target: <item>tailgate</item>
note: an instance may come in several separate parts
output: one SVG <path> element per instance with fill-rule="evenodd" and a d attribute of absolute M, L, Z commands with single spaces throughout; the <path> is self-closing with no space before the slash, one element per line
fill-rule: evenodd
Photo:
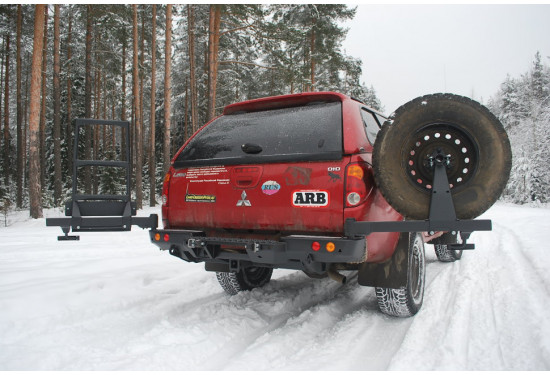
<path fill-rule="evenodd" d="M 316 232 L 336 233 L 343 231 L 344 170 L 349 158 L 345 157 L 339 161 L 323 162 L 283 163 L 227 166 L 196 167 L 177 169 L 173 175 L 170 184 L 170 228 L 209 228 L 248 230 L 271 230 L 307 233 Z"/>
<path fill-rule="evenodd" d="M 170 182 L 168 205 L 168 221 L 171 228 L 266 230 L 301 232 L 341 232 L 343 228 L 344 169 L 347 158 L 343 156 L 342 125 L 342 106 L 338 98 L 330 97 L 328 102 L 317 101 L 298 106 L 223 115 L 202 128 L 176 156 L 173 165 L 175 171 Z"/>

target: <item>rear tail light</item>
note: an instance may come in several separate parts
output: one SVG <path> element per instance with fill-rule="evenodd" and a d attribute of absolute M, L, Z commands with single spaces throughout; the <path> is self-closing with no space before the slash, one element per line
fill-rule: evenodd
<path fill-rule="evenodd" d="M 346 207 L 354 207 L 359 205 L 365 201 L 368 195 L 369 189 L 367 188 L 366 177 L 368 167 L 366 163 L 354 163 L 348 165 L 346 169 L 346 189 L 345 193 L 346 201 Z"/>
<path fill-rule="evenodd" d="M 163 184 L 162 195 L 161 200 L 162 198 L 162 203 L 164 206 L 168 206 L 169 200 L 168 202 L 169 190 L 169 184 L 173 173 L 173 169 L 171 167 L 166 175 L 165 175 Z"/>
<path fill-rule="evenodd" d="M 327 252 L 331 253 L 335 251 L 336 247 L 335 243 L 331 242 L 327 242 L 324 246 L 324 248 Z M 313 241 L 311 245 L 312 250 L 316 252 L 320 251 L 323 247 L 320 242 L 316 241 Z"/>

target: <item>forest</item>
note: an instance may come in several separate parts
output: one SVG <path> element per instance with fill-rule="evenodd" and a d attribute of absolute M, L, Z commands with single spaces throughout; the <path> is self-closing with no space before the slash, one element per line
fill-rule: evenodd
<path fill-rule="evenodd" d="M 312 91 L 337 91 L 354 97 L 377 109 L 383 108 L 373 88 L 360 81 L 362 62 L 341 50 L 347 31 L 343 25 L 355 16 L 355 8 L 339 4 L 269 5 L 265 4 L 169 5 L 38 5 L 0 5 L 0 207 L 3 211 L 29 209 L 32 217 L 41 217 L 43 207 L 61 207 L 72 193 L 74 121 L 77 117 L 129 121 L 132 174 L 131 190 L 138 207 L 156 204 L 171 157 L 194 131 L 217 115 L 230 103 L 267 96 Z M 507 77 L 487 106 L 501 120 L 510 136 L 513 150 L 513 172 L 503 198 L 516 203 L 546 202 L 550 199 L 548 166 L 550 161 L 550 72 L 538 53 L 530 70 L 519 78 Z M 124 160 L 125 133 L 97 127 L 81 135 L 83 141 L 76 146 L 79 159 Z M 79 189 L 87 193 L 120 193 L 123 184 L 116 168 L 84 168 L 78 172 Z"/>
<path fill-rule="evenodd" d="M 347 31 L 341 25 L 354 17 L 356 9 L 343 5 L 97 5 L 74 4 L 70 5 L 0 5 L 0 99 L 1 139 L 0 198 L 4 210 L 30 208 L 31 217 L 42 217 L 42 207 L 58 207 L 71 196 L 74 119 L 91 118 L 129 121 L 132 156 L 132 193 L 139 208 L 146 201 L 153 206 L 160 191 L 164 174 L 174 153 L 195 130 L 220 113 L 225 105 L 238 101 L 279 94 L 332 90 L 352 95 L 374 107 L 381 107 L 373 88 L 360 83 L 361 61 L 345 54 L 341 46 Z M 123 158 L 124 136 L 105 129 L 85 132 L 83 145 L 78 145 L 79 159 L 91 160 Z M 115 192 L 121 188 L 116 171 L 107 169 L 101 173 L 92 168 L 83 172 L 82 189 L 87 192 L 108 191 Z"/>
<path fill-rule="evenodd" d="M 517 78 L 507 76 L 495 95 L 487 103 L 488 108 L 497 116 L 504 126 L 510 139 L 513 157 L 511 175 L 507 186 L 501 198 L 508 201 L 519 204 L 531 203 L 532 204 L 550 203 L 550 68 L 542 62 L 541 54 L 537 52 L 529 70 Z"/>

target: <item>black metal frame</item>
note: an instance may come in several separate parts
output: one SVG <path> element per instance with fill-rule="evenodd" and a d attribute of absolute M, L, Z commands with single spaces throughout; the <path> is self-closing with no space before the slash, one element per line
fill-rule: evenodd
<path fill-rule="evenodd" d="M 439 231 L 445 232 L 460 233 L 462 244 L 448 244 L 454 250 L 470 250 L 475 248 L 475 245 L 466 243 L 472 232 L 477 231 L 492 231 L 492 224 L 491 220 L 461 220 L 457 219 L 446 169 L 449 162 L 448 157 L 437 152 L 431 159 L 434 169 L 434 176 L 430 202 L 429 217 L 427 220 L 410 220 L 390 222 L 358 222 L 353 219 L 347 219 L 345 225 L 345 235 L 351 238 L 355 238 L 359 236 L 364 236 L 374 232 L 426 232 L 432 235 Z"/>
<path fill-rule="evenodd" d="M 132 226 L 136 225 L 142 228 L 157 228 L 159 215 L 153 214 L 148 217 L 136 217 L 136 203 L 131 201 L 131 159 L 129 129 L 129 121 L 124 121 L 85 119 L 76 119 L 74 132 L 73 177 L 72 195 L 71 200 L 65 203 L 65 215 L 70 218 L 46 218 L 46 226 L 60 226 L 65 236 L 59 236 L 57 240 L 79 240 L 79 236 L 68 236 L 69 231 L 78 232 L 123 231 L 130 231 Z M 107 125 L 120 127 L 123 131 L 126 143 L 125 160 L 118 161 L 108 160 L 83 160 L 78 158 L 78 151 L 80 128 L 88 126 L 98 126 Z M 125 169 L 126 187 L 126 193 L 121 195 L 97 194 L 78 194 L 78 168 L 88 166 L 118 167 Z"/>

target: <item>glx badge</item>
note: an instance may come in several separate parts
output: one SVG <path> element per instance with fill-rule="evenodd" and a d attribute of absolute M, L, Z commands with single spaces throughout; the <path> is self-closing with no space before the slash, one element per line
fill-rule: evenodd
<path fill-rule="evenodd" d="M 250 201 L 246 199 L 247 197 L 247 195 L 244 189 L 241 195 L 241 200 L 238 201 L 236 206 L 251 206 L 251 205 Z"/>

